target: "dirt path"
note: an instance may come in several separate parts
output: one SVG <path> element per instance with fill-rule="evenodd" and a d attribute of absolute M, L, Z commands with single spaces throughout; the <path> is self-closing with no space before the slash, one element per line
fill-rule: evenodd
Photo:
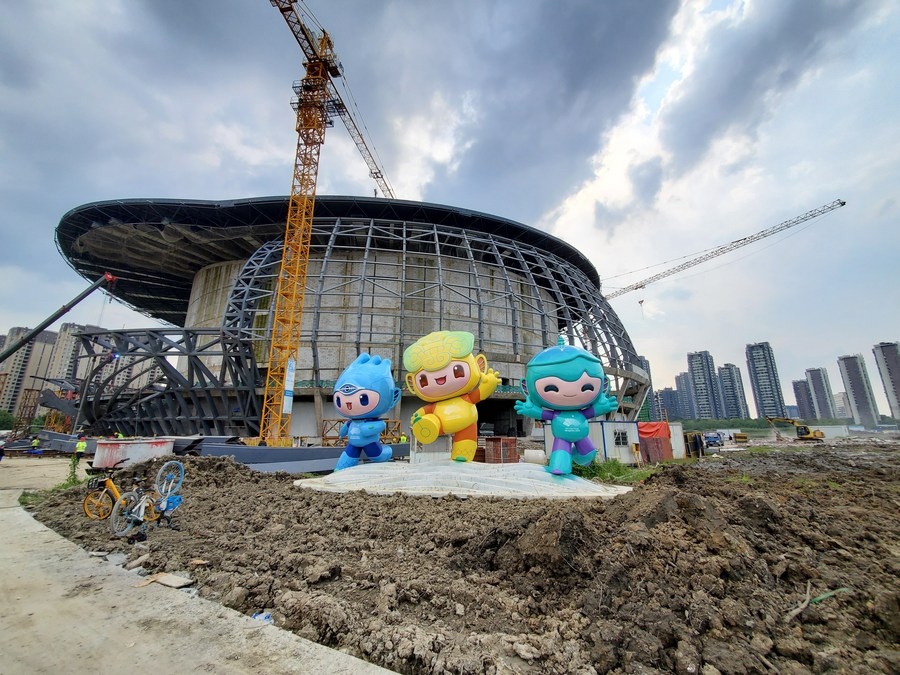
<path fill-rule="evenodd" d="M 179 530 L 152 529 L 143 549 L 110 537 L 106 529 L 83 518 L 78 489 L 48 499 L 35 513 L 37 518 L 84 548 L 124 551 L 131 559 L 148 552 L 147 571 L 188 572 L 197 579 L 200 595 L 246 614 L 266 610 L 287 630 L 394 670 L 412 673 L 505 673 L 640 672 L 717 673 L 900 672 L 900 481 L 900 452 L 896 443 L 861 445 L 784 446 L 783 450 L 733 453 L 687 466 L 670 466 L 627 495 L 611 500 L 528 501 L 323 494 L 295 488 L 289 475 L 255 473 L 226 459 L 203 458 L 188 460 Z"/>
<path fill-rule="evenodd" d="M 50 488 L 60 484 L 66 480 L 70 463 L 70 459 L 58 457 L 7 457 L 0 461 L 0 490 L 14 489 L 23 490 L 41 490 Z M 87 465 L 83 460 L 77 471 L 77 478 L 82 479 L 86 476 L 85 469 Z"/>

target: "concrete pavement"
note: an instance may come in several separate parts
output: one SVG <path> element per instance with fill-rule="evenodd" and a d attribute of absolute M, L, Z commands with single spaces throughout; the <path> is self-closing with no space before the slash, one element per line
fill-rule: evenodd
<path fill-rule="evenodd" d="M 21 489 L 1 489 L 10 480 L 14 462 L 44 462 L 30 458 L 9 463 L 9 457 L 0 462 L 0 675 L 115 672 L 130 671 L 138 665 L 162 672 L 211 672 L 227 675 L 250 673 L 387 673 L 391 672 L 302 638 L 202 598 L 156 584 L 135 588 L 142 577 L 88 553 L 39 523 L 16 503 Z M 28 482 L 20 474 L 12 482 Z"/>

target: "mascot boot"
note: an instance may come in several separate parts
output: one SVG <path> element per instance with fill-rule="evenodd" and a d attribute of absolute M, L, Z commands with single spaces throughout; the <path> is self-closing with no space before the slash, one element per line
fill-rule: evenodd
<path fill-rule="evenodd" d="M 391 447 L 387 445 L 381 446 L 381 451 L 379 455 L 375 457 L 369 457 L 369 460 L 374 463 L 378 463 L 391 461 L 393 456 Z"/>
<path fill-rule="evenodd" d="M 359 456 L 353 457 L 344 451 L 341 455 L 335 467 L 335 471 L 337 471 L 359 465 Z"/>
<path fill-rule="evenodd" d="M 469 462 L 473 461 L 477 448 L 477 441 L 469 439 L 454 441 L 451 447 L 451 460 L 459 462 Z"/>
<path fill-rule="evenodd" d="M 564 475 L 571 474 L 572 468 L 572 457 L 571 453 L 564 450 L 556 450 L 551 453 L 546 470 L 555 475 Z"/>
<path fill-rule="evenodd" d="M 597 454 L 597 450 L 596 449 L 585 454 L 583 454 L 576 452 L 572 454 L 572 460 L 577 464 L 581 466 L 587 466 L 593 463 L 595 459 Z"/>

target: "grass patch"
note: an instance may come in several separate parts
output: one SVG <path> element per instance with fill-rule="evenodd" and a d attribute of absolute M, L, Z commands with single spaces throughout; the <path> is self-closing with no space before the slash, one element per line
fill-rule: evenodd
<path fill-rule="evenodd" d="M 732 476 L 725 478 L 725 482 L 738 482 L 747 484 L 751 484 L 753 481 L 752 477 L 748 473 L 743 473 L 737 476 Z"/>
<path fill-rule="evenodd" d="M 623 484 L 628 485 L 641 482 L 660 469 L 655 467 L 645 468 L 638 468 L 623 464 L 617 460 L 613 459 L 600 463 L 595 463 L 587 466 L 573 465 L 573 474 L 582 478 L 590 480 L 598 480 L 603 482 Z"/>

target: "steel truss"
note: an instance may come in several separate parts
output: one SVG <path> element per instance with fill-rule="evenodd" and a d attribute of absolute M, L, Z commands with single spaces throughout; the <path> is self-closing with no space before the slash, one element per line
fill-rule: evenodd
<path fill-rule="evenodd" d="M 432 329 L 470 330 L 476 337 L 476 348 L 494 362 L 521 364 L 562 336 L 600 356 L 628 418 L 633 419 L 649 385 L 630 339 L 613 309 L 601 293 L 598 271 L 577 248 L 543 232 L 501 217 L 440 205 L 387 199 L 317 196 L 311 235 L 306 304 L 300 336 L 300 360 L 296 385 L 301 394 L 330 394 L 330 386 L 351 353 L 367 350 L 401 363 L 404 348 Z M 57 230 L 57 243 L 69 263 L 89 280 L 108 269 L 119 277 L 114 297 L 157 319 L 184 326 L 191 289 L 197 272 L 217 263 L 246 259 L 224 312 L 221 332 L 183 329 L 113 332 L 108 335 L 131 335 L 144 361 L 159 349 L 162 370 L 172 375 L 156 383 L 160 392 L 136 394 L 127 386 L 109 409 L 123 433 L 225 433 L 228 427 L 242 429 L 241 435 L 258 436 L 259 395 L 263 381 L 255 366 L 266 370 L 272 317 L 272 298 L 280 264 L 287 199 L 281 196 L 218 202 L 171 200 L 119 200 L 85 205 L 66 213 Z M 86 403 L 85 416 L 101 427 L 109 382 L 96 403 Z M 192 362 L 191 353 L 198 354 L 193 370 L 206 373 L 201 378 L 170 372 Z M 167 336 L 174 359 L 166 359 L 160 336 Z M 500 390 L 513 397 L 517 382 L 508 382 Z M 192 345 L 196 339 L 211 342 L 207 352 Z M 215 349 L 224 355 L 219 363 L 206 358 Z M 138 413 L 146 409 L 153 419 L 145 423 Z"/>
<path fill-rule="evenodd" d="M 259 431 L 259 398 L 256 392 L 258 369 L 249 343 L 215 329 L 165 329 L 89 332 L 78 335 L 85 354 L 78 359 L 87 361 L 87 374 L 81 384 L 80 406 L 74 427 L 99 433 L 117 430 L 131 436 L 189 435 L 200 434 L 214 436 L 256 436 Z"/>

